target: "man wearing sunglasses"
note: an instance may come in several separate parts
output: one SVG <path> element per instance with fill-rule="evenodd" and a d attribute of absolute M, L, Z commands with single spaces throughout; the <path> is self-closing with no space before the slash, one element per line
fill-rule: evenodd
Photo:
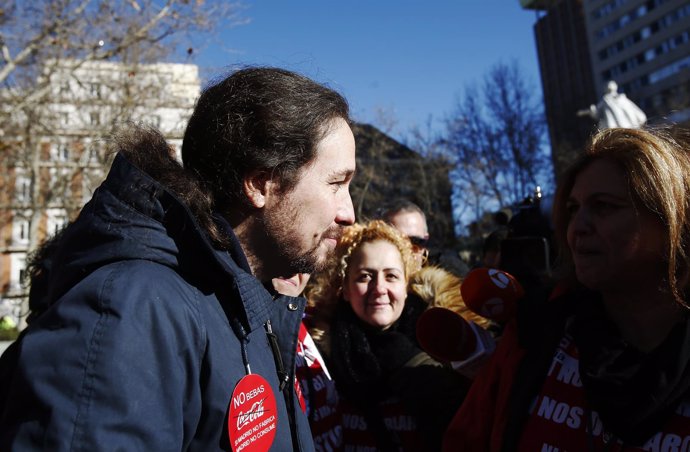
<path fill-rule="evenodd" d="M 429 253 L 428 246 L 429 237 L 428 228 L 425 215 L 421 208 L 409 200 L 403 199 L 398 199 L 389 205 L 382 211 L 381 216 L 383 219 L 409 238 L 412 244 L 413 252 L 420 269 L 427 262 Z"/>

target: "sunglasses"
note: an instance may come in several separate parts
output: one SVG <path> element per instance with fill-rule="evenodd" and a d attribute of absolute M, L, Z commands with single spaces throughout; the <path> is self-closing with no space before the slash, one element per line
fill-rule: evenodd
<path fill-rule="evenodd" d="M 412 249 L 413 253 L 420 254 L 421 256 L 422 266 L 427 262 L 428 258 L 429 250 L 428 252 L 427 245 L 430 239 L 414 236 L 407 236 L 412 245 Z"/>
<path fill-rule="evenodd" d="M 415 236 L 408 236 L 408 238 L 414 247 L 422 248 L 426 248 L 429 241 L 429 239 Z"/>

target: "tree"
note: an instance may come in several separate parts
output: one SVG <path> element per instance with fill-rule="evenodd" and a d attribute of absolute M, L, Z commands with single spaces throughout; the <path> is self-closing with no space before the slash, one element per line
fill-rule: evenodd
<path fill-rule="evenodd" d="M 521 72 L 517 62 L 509 64 L 500 63 L 491 68 L 484 77 L 481 89 L 473 84 L 466 86 L 463 94 L 459 96 L 454 110 L 445 122 L 446 127 L 442 141 L 445 151 L 454 163 L 454 201 L 456 212 L 466 218 L 477 219 L 485 212 L 517 203 L 532 192 L 536 186 L 551 187 L 553 178 L 550 158 L 543 148 L 546 126 L 540 100 L 533 95 L 534 91 Z"/>
<path fill-rule="evenodd" d="M 15 105 L 20 107 L 48 94 L 50 84 L 51 66 L 59 66 L 61 60 L 100 61 L 118 60 L 127 63 L 154 63 L 179 53 L 183 48 L 189 57 L 194 51 L 191 33 L 208 34 L 219 21 L 238 22 L 239 6 L 233 2 L 194 0 L 168 0 L 163 3 L 152 0 L 107 1 L 101 0 L 38 0 L 30 2 L 15 0 L 0 8 L 0 83 L 12 94 Z"/>
<path fill-rule="evenodd" d="M 452 246 L 455 242 L 454 226 L 450 199 L 451 193 L 451 186 L 448 174 L 452 166 L 439 145 L 440 141 L 433 127 L 433 118 L 429 117 L 423 125 L 410 128 L 400 143 L 389 136 L 394 132 L 398 122 L 391 111 L 379 107 L 375 120 L 376 126 L 355 123 L 353 130 L 357 146 L 357 171 L 351 187 L 353 202 L 357 219 L 362 220 L 374 217 L 378 214 L 380 209 L 396 198 L 403 198 L 415 203 L 425 212 L 433 247 L 441 248 Z"/>
<path fill-rule="evenodd" d="M 415 150 L 422 158 L 416 161 L 418 175 L 411 184 L 415 187 L 416 202 L 426 214 L 430 231 L 434 240 L 439 247 L 452 247 L 455 243 L 455 231 L 451 200 L 452 189 L 449 174 L 454 167 L 441 146 L 442 141 L 433 127 L 433 119 L 430 115 L 423 125 L 411 128 L 405 144 Z"/>
<path fill-rule="evenodd" d="M 4 257 L 30 253 L 61 224 L 74 218 L 91 192 L 101 181 L 111 158 L 104 148 L 104 139 L 123 123 L 132 120 L 154 123 L 173 141 L 182 135 L 185 121 L 177 120 L 171 123 L 170 117 L 179 117 L 181 111 L 191 111 L 199 86 L 196 66 L 179 67 L 158 63 L 167 60 L 190 60 L 193 56 L 196 42 L 209 35 L 218 22 L 236 23 L 240 9 L 237 4 L 223 1 L 185 0 L 138 0 L 116 1 L 94 0 L 38 0 L 30 2 L 15 0 L 0 5 L 0 185 L 3 195 L 0 199 L 1 222 L 5 226 L 0 244 Z M 26 242 L 18 241 L 14 229 L 21 228 Z M 0 266 L 8 266 L 9 259 L 2 259 Z M 3 294 L 7 295 L 8 287 L 2 287 Z"/>
<path fill-rule="evenodd" d="M 357 220 L 361 221 L 375 217 L 381 208 L 397 198 L 407 199 L 417 204 L 426 212 L 433 244 L 444 245 L 454 238 L 452 228 L 448 222 L 450 215 L 450 183 L 447 175 L 436 172 L 431 176 L 430 167 L 436 167 L 437 163 L 424 157 L 407 146 L 400 143 L 375 127 L 367 124 L 354 124 L 353 131 L 357 147 L 357 171 L 351 185 L 351 193 Z"/>

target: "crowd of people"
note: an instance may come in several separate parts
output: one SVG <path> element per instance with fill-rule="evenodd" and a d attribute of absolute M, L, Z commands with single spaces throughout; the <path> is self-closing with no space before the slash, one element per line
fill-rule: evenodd
<path fill-rule="evenodd" d="M 515 266 L 506 274 L 508 243 L 518 226 L 507 224 L 486 239 L 484 250 L 485 284 L 496 284 L 480 310 L 462 296 L 463 277 L 441 267 L 429 254 L 426 213 L 407 199 L 381 206 L 375 219 L 356 219 L 348 188 L 356 171 L 355 144 L 347 102 L 340 94 L 296 73 L 276 68 L 245 68 L 203 90 L 185 132 L 180 163 L 158 130 L 133 124 L 115 136 L 111 146 L 117 154 L 106 179 L 73 222 L 42 246 L 29 265 L 31 280 L 29 325 L 0 358 L 0 450 L 284 451 L 689 451 L 690 446 L 690 321 L 687 289 L 690 283 L 690 134 L 680 129 L 610 129 L 598 132 L 560 181 L 553 203 L 552 230 L 543 231 L 550 272 L 535 274 L 529 266 Z M 521 283 L 514 309 L 497 311 L 498 290 Z"/>

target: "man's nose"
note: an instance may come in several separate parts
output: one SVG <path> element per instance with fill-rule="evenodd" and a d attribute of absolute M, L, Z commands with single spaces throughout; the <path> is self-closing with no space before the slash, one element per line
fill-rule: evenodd
<path fill-rule="evenodd" d="M 336 223 L 341 225 L 346 226 L 354 224 L 355 220 L 355 215 L 352 201 L 349 190 L 343 191 L 343 196 L 340 198 L 335 220 Z"/>

